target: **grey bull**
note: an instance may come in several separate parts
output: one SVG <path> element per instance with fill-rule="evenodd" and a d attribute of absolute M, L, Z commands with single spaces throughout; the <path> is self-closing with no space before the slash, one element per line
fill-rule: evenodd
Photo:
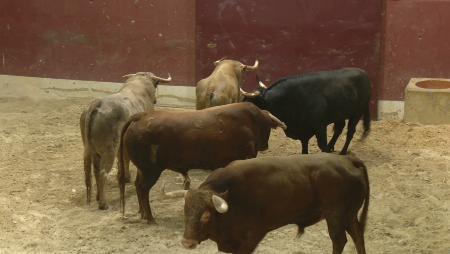
<path fill-rule="evenodd" d="M 165 78 L 160 78 L 149 72 L 139 72 L 135 74 L 130 74 L 123 76 L 128 78 L 119 92 L 107 96 L 100 99 L 96 99 L 90 103 L 87 109 L 82 112 L 80 119 L 80 126 L 84 149 L 84 160 L 85 182 L 87 194 L 87 201 L 90 205 L 91 197 L 91 174 L 93 165 L 97 188 L 97 194 L 96 198 L 100 209 L 108 209 L 108 205 L 105 198 L 104 187 L 107 174 L 111 171 L 118 148 L 120 137 L 121 129 L 130 116 L 136 113 L 153 109 L 156 99 L 155 91 L 159 82 L 171 82 L 171 77 Z M 126 172 L 128 182 L 130 177 L 129 172 Z"/>
<path fill-rule="evenodd" d="M 245 71 L 255 71 L 258 67 L 258 60 L 256 60 L 253 66 L 245 65 L 238 61 L 221 59 L 214 62 L 215 66 L 216 66 L 213 72 L 207 77 L 198 81 L 196 88 L 196 109 L 198 110 L 211 107 L 233 103 L 241 101 L 241 93 L 240 88 L 242 81 L 242 76 Z"/>

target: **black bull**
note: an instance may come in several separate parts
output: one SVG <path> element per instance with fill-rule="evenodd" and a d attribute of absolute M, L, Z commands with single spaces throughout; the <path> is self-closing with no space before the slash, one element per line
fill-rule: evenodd
<path fill-rule="evenodd" d="M 302 141 L 302 153 L 308 153 L 308 143 L 311 136 L 316 136 L 319 148 L 324 152 L 334 151 L 334 146 L 345 125 L 344 121 L 348 119 L 348 129 L 345 143 L 340 154 L 346 154 L 359 120 L 363 118 L 364 131 L 363 138 L 370 132 L 370 119 L 369 104 L 371 93 L 371 83 L 366 72 L 356 68 L 345 68 L 332 71 L 326 71 L 284 78 L 277 81 L 268 88 L 260 82 L 260 88 L 256 92 L 250 93 L 244 92 L 245 101 L 252 102 L 262 109 L 268 110 L 287 125 L 285 132 L 288 137 Z M 326 131 L 327 127 L 330 123 L 334 123 L 334 134 L 328 145 Z"/>

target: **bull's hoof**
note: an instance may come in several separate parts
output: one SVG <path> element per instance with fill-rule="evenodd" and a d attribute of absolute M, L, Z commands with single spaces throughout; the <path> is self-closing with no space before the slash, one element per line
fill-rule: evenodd
<path fill-rule="evenodd" d="M 346 155 L 347 153 L 347 151 L 342 151 L 338 154 L 342 155 Z"/>
<path fill-rule="evenodd" d="M 101 210 L 106 210 L 110 207 L 105 203 L 101 203 L 103 204 L 99 204 L 98 208 Z"/>

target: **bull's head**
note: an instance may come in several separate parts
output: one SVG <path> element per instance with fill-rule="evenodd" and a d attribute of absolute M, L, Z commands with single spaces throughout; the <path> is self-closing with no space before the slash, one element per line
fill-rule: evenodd
<path fill-rule="evenodd" d="M 228 195 L 228 191 L 218 194 L 208 190 L 196 189 L 197 190 L 181 191 L 176 191 L 167 193 L 163 192 L 166 197 L 175 197 L 184 196 L 185 199 L 184 212 L 185 229 L 181 243 L 186 248 L 191 249 L 195 248 L 198 244 L 214 235 L 217 229 L 217 218 L 228 211 L 228 204 L 226 200 Z"/>
<path fill-rule="evenodd" d="M 157 76 L 150 72 L 136 72 L 138 73 L 124 75 L 123 77 L 128 79 L 126 80 L 128 81 L 134 78 L 140 78 L 145 80 L 143 81 L 147 81 L 146 83 L 154 85 L 150 93 L 151 94 L 153 95 L 153 103 L 156 104 L 156 99 L 155 90 L 160 82 L 162 83 L 166 83 L 171 81 L 172 79 L 170 74 L 168 74 L 168 78 L 162 78 Z"/>
<path fill-rule="evenodd" d="M 257 75 L 258 85 L 259 85 L 258 89 L 253 92 L 248 92 L 244 91 L 241 87 L 240 91 L 244 98 L 243 101 L 251 102 L 257 106 L 261 109 L 268 109 L 268 106 L 265 100 L 264 96 L 267 90 L 267 86 L 261 81 L 260 81 L 258 76 Z"/>
<path fill-rule="evenodd" d="M 255 71 L 257 70 L 259 65 L 259 61 L 257 60 L 255 60 L 255 62 L 253 66 L 242 64 L 241 62 L 234 60 L 225 59 L 225 57 L 222 58 L 214 62 L 214 64 L 216 67 L 222 64 L 226 64 L 231 65 L 236 69 L 234 70 L 239 72 L 246 71 Z"/>
<path fill-rule="evenodd" d="M 257 59 L 254 64 L 255 65 L 249 66 L 251 65 L 246 65 L 240 62 L 239 61 L 222 58 L 214 62 L 215 67 L 216 65 L 216 69 L 219 68 L 224 68 L 228 69 L 228 72 L 234 72 L 234 73 L 236 77 L 239 82 L 239 87 L 242 82 L 242 74 L 247 71 L 255 71 L 257 70 L 259 65 L 259 61 Z"/>
<path fill-rule="evenodd" d="M 142 77 L 150 79 L 154 81 L 155 89 L 160 82 L 162 83 L 166 83 L 171 81 L 172 79 L 170 74 L 168 74 L 168 78 L 162 78 L 157 76 L 150 72 L 136 72 L 138 73 L 124 75 L 123 77 L 125 78 L 138 77 Z"/>

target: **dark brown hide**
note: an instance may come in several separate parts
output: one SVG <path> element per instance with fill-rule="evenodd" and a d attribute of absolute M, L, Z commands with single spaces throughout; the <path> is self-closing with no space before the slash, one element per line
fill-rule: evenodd
<path fill-rule="evenodd" d="M 198 189 L 188 191 L 185 198 L 185 230 L 182 244 L 188 248 L 193 248 L 202 241 L 210 239 L 216 242 L 220 251 L 236 253 L 251 253 L 268 232 L 288 224 L 296 224 L 299 228 L 299 233 L 303 233 L 304 228 L 325 219 L 327 223 L 329 234 L 333 244 L 333 253 L 337 254 L 342 252 L 346 242 L 346 231 L 353 238 L 358 254 L 365 253 L 364 240 L 364 230 L 369 202 L 369 182 L 366 168 L 360 160 L 353 156 L 342 156 L 331 154 L 317 154 L 313 155 L 299 155 L 280 157 L 267 157 L 236 161 L 223 168 L 215 170 Z M 226 202 L 228 209 L 225 213 L 218 213 L 212 201 L 213 194 L 222 197 Z M 357 215 L 359 210 L 363 206 L 359 220 Z M 205 213 L 209 214 L 205 223 Z"/>

